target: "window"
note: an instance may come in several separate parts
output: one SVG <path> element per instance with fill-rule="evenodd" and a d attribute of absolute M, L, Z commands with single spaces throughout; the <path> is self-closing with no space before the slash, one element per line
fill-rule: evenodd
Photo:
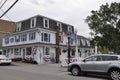
<path fill-rule="evenodd" d="M 16 47 L 14 51 L 15 55 L 18 55 L 19 53 L 18 47 L 17 49 Z"/>
<path fill-rule="evenodd" d="M 102 56 L 102 60 L 105 61 L 111 61 L 118 60 L 118 57 L 116 56 Z"/>
<path fill-rule="evenodd" d="M 20 31 L 21 29 L 21 27 L 22 23 L 17 23 L 17 26 L 16 31 Z"/>
<path fill-rule="evenodd" d="M 48 34 L 46 33 L 44 33 L 44 41 L 48 42 Z"/>
<path fill-rule="evenodd" d="M 36 32 L 32 32 L 34 33 L 29 33 L 29 40 L 35 40 L 36 38 Z"/>
<path fill-rule="evenodd" d="M 85 46 L 86 44 L 85 40 L 83 39 L 81 39 L 82 45 Z"/>
<path fill-rule="evenodd" d="M 10 39 L 10 43 L 13 43 L 14 41 L 14 37 L 11 37 Z"/>
<path fill-rule="evenodd" d="M 22 36 L 21 34 L 21 41 L 27 41 L 27 34 L 23 34 Z"/>
<path fill-rule="evenodd" d="M 70 26 L 68 26 L 68 32 L 72 32 L 72 27 Z"/>
<path fill-rule="evenodd" d="M 93 56 L 91 57 L 90 57 L 84 60 L 87 61 L 97 61 L 97 56 Z"/>
<path fill-rule="evenodd" d="M 5 38 L 5 44 L 9 44 L 9 38 Z"/>
<path fill-rule="evenodd" d="M 90 42 L 87 40 L 86 39 L 87 46 L 90 46 Z"/>
<path fill-rule="evenodd" d="M 44 19 L 43 24 L 44 22 L 44 28 L 49 28 L 49 20 L 44 18 L 43 21 Z"/>
<path fill-rule="evenodd" d="M 15 42 L 20 42 L 20 35 L 16 36 L 15 37 Z"/>
<path fill-rule="evenodd" d="M 31 19 L 31 28 L 34 28 L 36 25 L 36 18 L 32 18 L 34 19 Z"/>
<path fill-rule="evenodd" d="M 3 49 L 3 55 L 6 55 L 6 51 L 7 50 Z"/>
<path fill-rule="evenodd" d="M 33 48 L 30 47 L 26 48 L 26 55 L 31 55 L 32 49 Z"/>
<path fill-rule="evenodd" d="M 50 51 L 48 47 L 46 47 L 45 50 L 46 54 L 45 52 L 45 55 L 49 55 L 49 51 Z"/>
<path fill-rule="evenodd" d="M 60 32 L 62 32 L 62 24 L 58 22 L 57 25 L 60 29 Z"/>
<path fill-rule="evenodd" d="M 41 33 L 41 40 L 46 42 L 50 42 L 50 34 L 46 33 Z"/>

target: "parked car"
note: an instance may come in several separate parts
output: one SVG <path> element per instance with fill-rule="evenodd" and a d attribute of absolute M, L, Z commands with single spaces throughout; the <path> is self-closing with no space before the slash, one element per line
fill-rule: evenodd
<path fill-rule="evenodd" d="M 120 55 L 106 54 L 98 54 L 96 55 L 90 56 L 78 62 L 74 62 L 69 64 L 68 67 L 68 71 L 72 73 L 72 75 L 77 76 L 81 74 L 79 73 L 86 73 L 84 74 L 93 73 L 102 73 L 102 74 L 104 73 L 110 76 L 112 80 L 120 80 Z"/>
<path fill-rule="evenodd" d="M 7 57 L 4 55 L 0 55 L 0 64 L 11 64 L 12 60 Z"/>

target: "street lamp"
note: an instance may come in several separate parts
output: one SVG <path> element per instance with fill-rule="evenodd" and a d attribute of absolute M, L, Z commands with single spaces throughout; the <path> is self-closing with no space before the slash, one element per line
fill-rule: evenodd
<path fill-rule="evenodd" d="M 68 59 L 68 65 L 70 62 L 70 32 L 68 32 L 68 57 L 67 55 Z"/>

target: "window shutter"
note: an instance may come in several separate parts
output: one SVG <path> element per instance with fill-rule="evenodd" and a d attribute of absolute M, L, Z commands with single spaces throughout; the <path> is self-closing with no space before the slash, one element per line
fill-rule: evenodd
<path fill-rule="evenodd" d="M 19 41 L 20 43 L 21 36 L 19 34 Z"/>
<path fill-rule="evenodd" d="M 29 34 L 29 41 L 30 39 L 30 32 Z"/>
<path fill-rule="evenodd" d="M 36 32 L 34 32 L 34 41 L 36 38 Z"/>
<path fill-rule="evenodd" d="M 49 39 L 48 37 L 50 43 L 50 33 L 49 35 Z"/>
<path fill-rule="evenodd" d="M 44 34 L 42 32 L 41 34 L 41 39 L 42 43 L 44 39 Z"/>

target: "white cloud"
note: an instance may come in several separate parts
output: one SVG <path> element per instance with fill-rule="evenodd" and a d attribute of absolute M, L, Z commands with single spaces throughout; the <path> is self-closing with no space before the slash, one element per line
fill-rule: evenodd
<path fill-rule="evenodd" d="M 99 10 L 99 6 L 106 3 L 107 2 L 109 3 L 114 2 L 118 2 L 118 0 L 19 0 L 19 1 L 7 14 L 13 21 L 17 21 L 28 18 L 29 17 L 39 14 L 45 16 L 58 20 L 62 22 L 63 22 L 76 26 L 74 27 L 78 30 L 78 34 L 88 37 L 89 36 L 89 32 L 90 32 L 89 28 L 85 22 L 86 21 L 84 21 L 87 16 L 90 15 L 90 11 L 93 10 Z M 5 20 L 5 17 L 4 18 Z"/>

